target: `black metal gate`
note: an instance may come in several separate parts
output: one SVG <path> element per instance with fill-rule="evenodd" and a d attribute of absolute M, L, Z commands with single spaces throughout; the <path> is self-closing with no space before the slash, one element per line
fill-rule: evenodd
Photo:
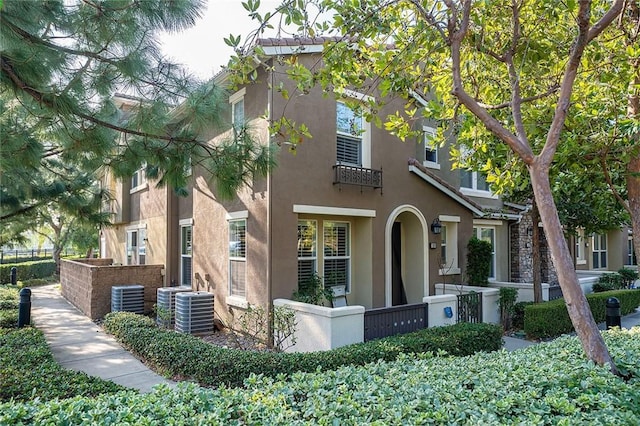
<path fill-rule="evenodd" d="M 412 332 L 423 328 L 427 328 L 428 310 L 428 305 L 425 303 L 412 304 L 366 310 L 364 316 L 364 340 L 368 341 L 373 339 Z"/>
<path fill-rule="evenodd" d="M 477 293 L 472 293 L 457 295 L 458 309 L 458 315 L 457 322 L 480 323 L 482 322 L 482 293 Z"/>

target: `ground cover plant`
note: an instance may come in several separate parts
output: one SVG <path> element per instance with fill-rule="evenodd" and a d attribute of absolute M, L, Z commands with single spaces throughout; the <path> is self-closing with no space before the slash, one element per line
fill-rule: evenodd
<path fill-rule="evenodd" d="M 426 329 L 416 332 L 338 348 L 330 351 L 307 353 L 276 353 L 223 348 L 206 343 L 200 338 L 156 327 L 152 319 L 131 313 L 118 312 L 107 314 L 103 324 L 105 331 L 114 335 L 124 346 L 162 374 L 172 377 L 186 378 L 207 386 L 242 386 L 246 378 L 253 373 L 273 377 L 283 374 L 288 375 L 298 371 L 332 370 L 345 365 L 359 365 L 380 360 L 395 360 L 400 354 L 444 351 L 450 355 L 461 356 L 472 354 L 479 351 L 496 351 L 502 347 L 502 328 L 496 325 L 463 323 L 452 326 Z"/>
<path fill-rule="evenodd" d="M 93 396 L 103 393 L 113 393 L 125 390 L 122 386 L 77 372 L 64 369 L 57 364 L 41 332 L 31 327 L 17 329 L 18 311 L 18 288 L 14 286 L 0 286 L 0 401 L 26 401 L 37 397 L 46 400 L 56 398 L 66 398 L 79 395 L 84 396 Z"/>
<path fill-rule="evenodd" d="M 609 370 L 586 359 L 576 337 L 566 337 L 513 352 L 499 351 L 490 353 L 482 352 L 466 357 L 448 357 L 429 354 L 403 356 L 392 362 L 381 361 L 363 366 L 343 366 L 336 370 L 294 374 L 288 379 L 251 376 L 246 382 L 246 387 L 206 389 L 192 384 L 181 385 L 174 391 L 163 385 L 150 394 L 121 393 L 90 398 L 81 397 L 60 401 L 38 401 L 16 404 L 0 404 L 0 424 L 50 424 L 54 418 L 57 424 L 168 424 L 289 425 L 317 424 L 322 425 L 403 425 L 446 424 L 469 425 L 487 424 L 566 425 L 636 425 L 640 414 L 640 327 L 629 330 L 616 330 L 603 333 L 617 366 L 631 378 L 625 380 L 611 374 Z"/>

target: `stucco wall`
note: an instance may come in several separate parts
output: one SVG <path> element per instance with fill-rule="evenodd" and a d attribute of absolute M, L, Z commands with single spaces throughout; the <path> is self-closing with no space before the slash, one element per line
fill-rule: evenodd
<path fill-rule="evenodd" d="M 88 259 L 81 261 L 62 260 L 60 278 L 63 296 L 87 316 L 92 319 L 101 318 L 111 311 L 111 287 L 117 285 L 138 284 L 145 286 L 145 312 L 150 312 L 156 300 L 157 288 L 163 286 L 163 265 L 117 266 L 111 266 L 112 259 Z"/>

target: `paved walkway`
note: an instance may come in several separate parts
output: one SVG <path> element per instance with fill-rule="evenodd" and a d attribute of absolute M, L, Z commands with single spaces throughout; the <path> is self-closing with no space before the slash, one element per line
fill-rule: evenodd
<path fill-rule="evenodd" d="M 149 392 L 153 386 L 163 383 L 175 387 L 175 382 L 168 380 L 148 369 L 145 365 L 123 348 L 119 344 L 112 336 L 104 333 L 104 331 L 62 297 L 56 284 L 32 288 L 32 308 L 31 315 L 33 323 L 43 332 L 57 362 L 63 367 L 96 376 L 144 392 Z M 536 344 L 536 342 L 505 336 L 503 348 L 512 351 Z M 640 325 L 640 310 L 621 318 L 621 324 L 624 329 Z M 607 326 L 603 323 L 598 326 L 604 330 Z"/>
<path fill-rule="evenodd" d="M 176 383 L 166 379 L 150 370 L 140 361 L 120 346 L 118 342 L 63 298 L 56 284 L 32 288 L 32 308 L 31 312 L 32 322 L 43 332 L 57 362 L 62 366 L 71 370 L 82 371 L 91 376 L 96 376 L 147 393 L 157 384 L 164 383 L 172 386 Z"/>

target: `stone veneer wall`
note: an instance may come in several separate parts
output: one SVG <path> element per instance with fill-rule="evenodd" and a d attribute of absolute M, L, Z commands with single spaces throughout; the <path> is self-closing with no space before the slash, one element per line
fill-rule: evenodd
<path fill-rule="evenodd" d="M 511 274 L 510 281 L 520 283 L 529 283 L 533 282 L 533 255 L 532 253 L 533 241 L 527 230 L 533 226 L 530 214 L 525 214 L 519 223 L 511 226 L 510 240 L 511 248 Z M 542 282 L 554 285 L 558 283 L 557 274 L 551 260 L 551 255 L 542 229 L 540 229 L 541 270 Z"/>
<path fill-rule="evenodd" d="M 69 260 L 62 260 L 61 265 L 60 278 L 63 296 L 87 316 L 92 319 L 99 319 L 111 311 L 111 287 L 117 285 L 138 284 L 145 286 L 145 312 L 151 312 L 156 301 L 158 288 L 163 287 L 164 281 L 163 273 L 164 265 L 138 265 L 112 266 L 112 259 L 82 259 L 73 261 Z"/>

